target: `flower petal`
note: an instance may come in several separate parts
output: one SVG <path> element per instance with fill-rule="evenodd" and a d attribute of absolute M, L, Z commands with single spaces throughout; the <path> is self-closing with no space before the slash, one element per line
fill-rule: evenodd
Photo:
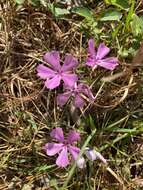
<path fill-rule="evenodd" d="M 118 64 L 118 59 L 115 57 L 112 57 L 104 59 L 98 61 L 97 64 L 98 65 L 108 70 L 114 70 Z"/>
<path fill-rule="evenodd" d="M 80 95 L 76 95 L 74 100 L 74 104 L 76 106 L 74 107 L 81 108 L 85 105 L 85 101 Z"/>
<path fill-rule="evenodd" d="M 84 157 L 80 157 L 82 158 L 79 158 L 76 162 L 77 167 L 81 169 L 85 168 L 86 167 L 86 163 Z"/>
<path fill-rule="evenodd" d="M 72 156 L 73 160 L 77 160 L 77 158 L 80 152 L 80 149 L 77 147 L 69 145 L 69 148 L 68 149 Z"/>
<path fill-rule="evenodd" d="M 69 163 L 67 149 L 67 147 L 65 146 L 60 153 L 56 161 L 56 164 L 60 167 L 66 167 Z"/>
<path fill-rule="evenodd" d="M 94 40 L 92 39 L 91 38 L 88 42 L 88 57 L 86 61 L 86 65 L 91 66 L 89 67 L 94 67 L 95 69 L 96 63 L 95 64 L 96 57 L 96 51 L 94 45 Z"/>
<path fill-rule="evenodd" d="M 47 52 L 44 56 L 44 60 L 50 64 L 55 70 L 55 71 L 59 71 L 61 69 L 60 60 L 60 56 L 58 51 L 50 51 L 52 52 Z"/>
<path fill-rule="evenodd" d="M 53 89 L 59 86 L 61 81 L 61 76 L 57 75 L 56 74 L 53 78 L 45 81 L 45 85 L 47 88 L 52 90 Z"/>
<path fill-rule="evenodd" d="M 71 94 L 70 90 L 69 92 L 61 93 L 63 94 L 58 94 L 57 99 L 57 104 L 61 106 L 63 106 L 65 103 L 66 105 L 66 103 L 69 99 L 71 95 Z"/>
<path fill-rule="evenodd" d="M 72 56 L 73 55 L 67 55 L 65 58 L 65 59 L 64 63 L 61 69 L 61 71 L 72 71 L 74 68 L 75 70 L 75 68 L 78 64 L 78 63 L 77 59 Z"/>
<path fill-rule="evenodd" d="M 75 83 L 78 79 L 77 75 L 75 74 L 70 74 L 64 73 L 62 76 L 62 78 L 66 86 L 73 87 Z"/>
<path fill-rule="evenodd" d="M 54 129 L 53 129 L 50 134 L 51 137 L 59 141 L 59 142 L 63 142 L 64 140 L 64 136 L 62 128 L 58 127 Z"/>
<path fill-rule="evenodd" d="M 38 65 L 36 69 L 38 73 L 37 74 L 40 78 L 45 79 L 50 78 L 55 76 L 55 71 L 54 71 L 51 69 L 47 67 L 42 64 Z"/>
<path fill-rule="evenodd" d="M 102 153 L 96 152 L 96 154 L 97 158 L 101 160 L 104 164 L 107 164 L 107 160 L 100 154 Z"/>
<path fill-rule="evenodd" d="M 71 144 L 76 141 L 79 141 L 80 139 L 80 133 L 77 132 L 73 130 L 70 130 L 68 134 L 67 140 L 69 144 Z"/>
<path fill-rule="evenodd" d="M 88 53 L 93 57 L 95 57 L 96 53 L 94 45 L 94 39 L 90 39 L 88 42 Z"/>
<path fill-rule="evenodd" d="M 83 93 L 86 97 L 88 97 L 90 101 L 96 100 L 95 99 L 95 98 L 92 93 L 89 86 L 85 84 L 80 83 L 78 86 L 79 92 Z"/>
<path fill-rule="evenodd" d="M 46 145 L 45 143 L 44 150 L 45 150 L 47 155 L 50 156 L 52 156 L 56 154 L 62 149 L 64 145 L 63 144 L 53 143 L 47 143 Z"/>
<path fill-rule="evenodd" d="M 110 51 L 110 47 L 109 49 L 107 46 L 106 47 L 104 43 L 101 43 L 98 48 L 97 52 L 96 59 L 101 59 L 105 57 Z"/>

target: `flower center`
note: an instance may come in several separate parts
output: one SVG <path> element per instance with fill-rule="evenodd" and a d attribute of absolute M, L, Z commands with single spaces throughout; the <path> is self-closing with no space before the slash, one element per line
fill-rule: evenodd
<path fill-rule="evenodd" d="M 62 77 L 63 71 L 59 70 L 58 73 L 60 77 Z"/>
<path fill-rule="evenodd" d="M 66 140 L 64 140 L 64 145 L 67 146 L 69 145 L 69 142 Z"/>

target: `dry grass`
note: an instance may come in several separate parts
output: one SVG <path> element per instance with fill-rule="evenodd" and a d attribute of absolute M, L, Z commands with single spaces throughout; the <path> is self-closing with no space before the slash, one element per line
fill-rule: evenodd
<path fill-rule="evenodd" d="M 49 130 L 54 127 L 59 126 L 64 126 L 66 131 L 66 126 L 75 127 L 83 134 L 83 142 L 91 130 L 90 126 L 86 127 L 88 122 L 87 120 L 89 113 L 94 119 L 95 125 L 97 128 L 97 133 L 92 140 L 91 145 L 103 150 L 103 155 L 108 158 L 109 168 L 104 167 L 101 163 L 95 163 L 90 167 L 90 163 L 84 171 L 76 171 L 70 183 L 69 189 L 114 189 L 130 189 L 138 190 L 143 188 L 143 165 L 142 163 L 143 153 L 141 129 L 142 125 L 142 94 L 141 85 L 142 68 L 133 74 L 130 70 L 115 80 L 109 78 L 110 82 L 106 82 L 102 87 L 101 78 L 110 76 L 111 72 L 105 72 L 99 69 L 95 72 L 91 72 L 90 69 L 85 68 L 83 60 L 86 58 L 86 52 L 87 40 L 79 28 L 78 23 L 80 19 L 72 17 L 66 20 L 56 20 L 50 12 L 41 7 L 37 8 L 27 4 L 23 7 L 19 8 L 11 1 L 0 2 L 0 96 L 0 189 L 6 190 L 17 189 L 27 190 L 32 189 L 56 189 L 56 184 L 61 187 L 68 176 L 68 170 L 61 170 L 54 165 L 54 158 L 48 158 L 42 150 L 43 144 L 49 140 Z M 72 54 L 79 59 L 80 63 L 78 70 L 79 73 L 84 73 L 81 80 L 90 82 L 88 83 L 93 85 L 94 94 L 98 93 L 97 99 L 92 107 L 90 104 L 84 110 L 80 110 L 76 117 L 80 118 L 80 126 L 74 120 L 73 116 L 67 106 L 62 110 L 55 103 L 56 91 L 51 92 L 43 88 L 42 82 L 37 78 L 35 69 L 38 63 L 42 62 L 43 53 L 54 49 L 59 50 L 62 56 L 67 52 Z M 124 136 L 125 132 L 109 131 L 104 128 L 126 116 L 128 118 L 115 127 L 138 129 L 135 132 Z M 122 72 L 128 68 L 127 63 L 123 64 L 121 59 L 120 66 L 116 72 Z M 133 122 L 137 119 L 137 123 Z M 139 124 L 141 126 L 138 130 Z"/>

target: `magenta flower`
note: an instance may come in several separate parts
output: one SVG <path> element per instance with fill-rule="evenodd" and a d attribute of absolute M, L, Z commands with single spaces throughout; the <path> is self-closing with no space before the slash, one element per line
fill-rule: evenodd
<path fill-rule="evenodd" d="M 115 68 L 118 64 L 118 59 L 115 57 L 108 57 L 108 58 L 106 57 L 109 52 L 110 52 L 110 48 L 106 47 L 104 43 L 101 43 L 98 48 L 96 53 L 96 51 L 94 45 L 94 40 L 92 39 L 91 38 L 88 42 L 88 54 L 89 54 L 87 59 L 86 64 L 91 67 L 96 68 L 98 66 L 100 66 L 108 70 L 114 70 Z"/>
<path fill-rule="evenodd" d="M 86 98 L 90 99 L 89 100 L 89 101 L 93 101 L 95 99 L 90 89 L 87 85 L 81 83 L 77 85 L 75 82 L 75 85 L 71 88 L 66 88 L 64 93 L 58 95 L 57 97 L 57 101 L 58 105 L 63 106 L 68 101 L 70 97 L 73 97 L 74 99 L 74 106 L 80 108 L 84 106 L 86 102 L 85 99 Z"/>
<path fill-rule="evenodd" d="M 55 142 L 45 144 L 44 148 L 48 156 L 52 156 L 58 153 L 59 155 L 56 161 L 56 164 L 60 167 L 66 167 L 69 163 L 69 158 L 68 160 L 69 152 L 71 155 L 73 160 L 76 160 L 80 151 L 80 149 L 78 147 L 74 146 L 74 143 L 79 140 L 80 140 L 80 135 L 79 133 L 72 130 L 70 130 L 66 139 L 64 137 L 62 128 L 58 128 L 60 127 L 53 129 L 51 133 L 50 132 L 50 136 L 58 141 L 60 143 L 53 143 Z"/>
<path fill-rule="evenodd" d="M 71 55 L 66 55 L 64 62 L 64 63 L 61 67 L 60 62 L 60 56 L 58 51 L 51 51 L 53 52 L 49 52 L 44 55 L 44 59 L 51 67 L 52 68 L 47 67 L 42 64 L 38 65 L 37 70 L 38 74 L 37 75 L 42 79 L 46 80 L 45 82 L 45 86 L 49 89 L 53 89 L 59 86 L 62 80 L 64 81 L 65 85 L 70 86 L 70 87 L 74 85 L 74 84 L 78 79 L 77 75 L 74 73 L 73 72 L 77 65 L 78 65 L 78 61 Z"/>

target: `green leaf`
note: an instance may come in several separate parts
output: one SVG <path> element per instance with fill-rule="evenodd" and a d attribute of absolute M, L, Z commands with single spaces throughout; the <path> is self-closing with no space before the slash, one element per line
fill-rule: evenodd
<path fill-rule="evenodd" d="M 96 128 L 94 122 L 94 121 L 90 115 L 89 116 L 89 123 L 92 130 L 94 130 Z"/>
<path fill-rule="evenodd" d="M 100 31 L 97 27 L 97 23 L 93 14 L 92 11 L 91 12 L 88 8 L 84 7 L 77 7 L 72 9 L 72 13 L 78 14 L 79 15 L 85 18 L 82 23 L 82 27 L 86 29 L 89 29 L 92 34 L 94 33 L 94 35 L 98 35 L 96 34 L 100 33 Z"/>
<path fill-rule="evenodd" d="M 31 118 L 32 119 L 28 119 L 28 121 L 31 125 L 33 129 L 37 129 L 37 126 L 34 120 Z"/>
<path fill-rule="evenodd" d="M 47 3 L 46 0 L 40 0 L 40 3 L 45 7 L 47 7 Z"/>
<path fill-rule="evenodd" d="M 50 187 L 54 187 L 56 189 L 54 190 L 59 190 L 57 183 L 58 185 L 58 183 L 56 179 L 51 179 L 50 182 Z"/>
<path fill-rule="evenodd" d="M 117 36 L 122 27 L 122 23 L 120 22 L 116 28 L 114 28 L 114 30 L 112 32 L 112 37 L 114 40 Z"/>
<path fill-rule="evenodd" d="M 122 13 L 118 11 L 111 10 L 107 10 L 107 11 L 103 13 L 103 15 L 100 20 L 103 21 L 119 21 L 122 17 Z"/>
<path fill-rule="evenodd" d="M 22 5 L 23 4 L 25 0 L 15 0 L 18 5 Z"/>
<path fill-rule="evenodd" d="M 66 9 L 56 7 L 53 3 L 48 3 L 48 7 L 52 13 L 53 13 L 55 17 L 60 17 L 64 15 L 70 14 L 70 12 Z"/>
<path fill-rule="evenodd" d="M 134 13 L 133 18 L 131 24 L 131 29 L 134 36 L 142 35 L 143 33 L 143 17 L 139 17 L 135 14 Z"/>
<path fill-rule="evenodd" d="M 84 7 L 75 7 L 77 8 L 73 8 L 72 11 L 72 12 L 77 14 L 89 20 L 90 18 L 90 20 L 94 18 L 93 14 L 88 8 Z"/>
<path fill-rule="evenodd" d="M 125 27 L 124 27 L 123 31 L 124 33 L 126 28 L 129 32 L 130 28 L 130 23 L 133 17 L 135 6 L 135 0 L 132 0 L 132 3 L 129 9 L 128 15 L 127 15 L 125 23 Z"/>
<path fill-rule="evenodd" d="M 129 0 L 105 0 L 105 3 L 117 6 L 118 7 L 125 10 L 128 10 L 130 6 L 129 5 Z"/>
<path fill-rule="evenodd" d="M 41 172 L 42 171 L 46 171 L 50 169 L 55 167 L 55 163 L 54 165 L 45 165 L 47 164 L 43 165 L 39 167 L 37 167 L 37 170 Z"/>
<path fill-rule="evenodd" d="M 135 51 L 136 50 L 131 47 L 127 49 L 124 48 L 123 50 L 122 46 L 118 51 L 118 54 L 122 57 L 126 58 L 130 55 L 132 55 L 133 56 L 135 52 Z"/>
<path fill-rule="evenodd" d="M 143 22 L 143 16 L 140 17 L 141 22 Z"/>
<path fill-rule="evenodd" d="M 40 6 L 40 0 L 29 0 L 29 1 L 32 5 L 38 7 L 36 6 Z"/>

